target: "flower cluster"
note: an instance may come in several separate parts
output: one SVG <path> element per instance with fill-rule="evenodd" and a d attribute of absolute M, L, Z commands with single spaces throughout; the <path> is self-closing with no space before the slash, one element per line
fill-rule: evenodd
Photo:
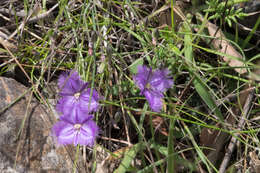
<path fill-rule="evenodd" d="M 171 88 L 173 84 L 173 80 L 167 75 L 169 75 L 169 71 L 168 69 L 164 69 L 160 70 L 158 69 L 154 71 L 146 66 L 138 66 L 138 71 L 136 75 L 134 76 L 134 80 L 136 84 L 140 89 L 141 91 L 141 95 L 145 96 L 150 106 L 153 111 L 158 112 L 162 109 L 162 105 L 163 93 L 164 92 L 169 88 Z"/>
<path fill-rule="evenodd" d="M 88 83 L 80 79 L 80 77 L 76 71 L 72 71 L 68 72 L 65 72 L 61 74 L 58 80 L 58 85 L 60 90 L 59 94 L 61 97 L 57 104 L 56 108 L 58 112 L 62 114 L 60 117 L 60 121 L 55 124 L 52 129 L 53 133 L 57 139 L 58 143 L 64 145 L 71 144 L 78 145 L 78 144 L 82 145 L 93 146 L 96 138 L 98 134 L 98 127 L 94 121 L 93 122 L 93 117 L 92 113 L 98 110 L 100 97 L 95 89 L 88 88 Z"/>

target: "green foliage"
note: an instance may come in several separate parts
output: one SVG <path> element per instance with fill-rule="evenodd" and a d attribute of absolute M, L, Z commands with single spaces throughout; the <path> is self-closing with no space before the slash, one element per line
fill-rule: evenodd
<path fill-rule="evenodd" d="M 228 3 L 222 2 L 218 0 L 207 0 L 206 3 L 208 5 L 208 9 L 204 10 L 204 12 L 208 12 L 214 14 L 209 17 L 209 20 L 216 19 L 224 19 L 225 23 L 226 21 L 230 27 L 232 26 L 232 22 L 237 23 L 237 18 L 240 19 L 241 19 L 246 16 L 247 16 L 247 14 L 243 12 L 243 8 L 236 9 L 234 6 L 236 3 L 240 3 L 233 1 Z"/>

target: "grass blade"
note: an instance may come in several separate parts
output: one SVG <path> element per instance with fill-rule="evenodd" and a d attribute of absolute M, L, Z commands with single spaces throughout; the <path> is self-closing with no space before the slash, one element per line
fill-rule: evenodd
<path fill-rule="evenodd" d="M 126 172 L 128 168 L 129 168 L 132 161 L 135 157 L 139 151 L 143 146 L 143 143 L 138 143 L 134 145 L 133 145 L 131 149 L 127 152 L 126 152 L 124 157 L 121 163 L 118 168 L 113 172 L 115 173 L 122 173 Z"/>
<path fill-rule="evenodd" d="M 210 93 L 210 90 L 207 88 L 209 88 L 202 78 L 197 74 L 196 73 L 196 68 L 193 57 L 192 44 L 192 36 L 188 26 L 185 26 L 186 31 L 188 31 L 186 35 L 185 33 L 184 40 L 185 48 L 184 52 L 187 63 L 190 66 L 189 71 L 191 76 L 194 77 L 193 84 L 196 90 L 200 96 L 207 105 L 215 114 L 222 122 L 224 120 L 222 114 L 218 108 L 213 97 Z"/>

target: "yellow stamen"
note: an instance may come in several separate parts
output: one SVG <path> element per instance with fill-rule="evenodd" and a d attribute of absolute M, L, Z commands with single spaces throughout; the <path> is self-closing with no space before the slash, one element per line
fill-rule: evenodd
<path fill-rule="evenodd" d="M 75 124 L 74 127 L 77 131 L 78 130 L 81 128 L 81 124 Z"/>
<path fill-rule="evenodd" d="M 78 93 L 75 93 L 74 96 L 77 100 L 78 99 L 80 95 L 79 91 Z"/>
<path fill-rule="evenodd" d="M 151 89 L 151 87 L 150 83 L 147 83 L 146 86 L 147 89 Z"/>

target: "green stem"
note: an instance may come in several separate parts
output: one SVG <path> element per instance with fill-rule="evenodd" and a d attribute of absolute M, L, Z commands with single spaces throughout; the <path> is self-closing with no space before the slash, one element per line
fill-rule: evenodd
<path fill-rule="evenodd" d="M 174 157 L 175 159 L 174 154 L 174 128 L 176 119 L 171 118 L 170 121 L 169 133 L 168 140 L 168 155 L 167 166 L 168 172 L 169 172 L 173 173 L 174 171 Z"/>
<path fill-rule="evenodd" d="M 79 151 L 80 145 L 77 145 L 77 148 L 74 162 L 73 167 L 73 173 L 76 173 L 76 166 L 78 159 Z"/>

